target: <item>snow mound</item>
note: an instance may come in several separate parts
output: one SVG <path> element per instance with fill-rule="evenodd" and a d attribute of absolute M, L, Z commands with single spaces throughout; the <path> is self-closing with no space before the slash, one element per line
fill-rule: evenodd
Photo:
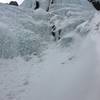
<path fill-rule="evenodd" d="M 0 57 L 5 58 L 12 58 L 18 56 L 32 55 L 33 54 L 39 55 L 43 48 L 45 48 L 44 38 L 47 38 L 45 39 L 49 40 L 48 36 L 49 34 L 49 29 L 47 20 L 43 17 L 48 15 L 46 13 L 40 14 L 40 11 L 33 12 L 32 10 L 25 9 L 25 10 L 19 7 L 15 7 L 7 5 L 0 4 L 0 17 L 1 15 L 0 22 Z M 41 18 L 40 16 L 41 14 Z M 48 35 L 45 35 L 46 34 Z"/>

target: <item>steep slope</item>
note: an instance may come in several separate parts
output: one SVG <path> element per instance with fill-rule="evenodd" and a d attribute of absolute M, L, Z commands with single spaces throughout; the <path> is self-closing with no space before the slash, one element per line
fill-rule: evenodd
<path fill-rule="evenodd" d="M 56 2 L 55 4 L 51 6 L 49 12 L 47 12 L 43 9 L 32 10 L 32 8 L 16 7 L 5 5 L 0 4 L 0 16 L 1 14 L 0 23 L 0 63 L 0 100 L 99 100 L 100 96 L 99 95 L 100 90 L 99 87 L 100 79 L 99 81 L 100 73 L 99 75 L 100 70 L 99 65 L 100 67 L 99 59 L 100 61 L 99 33 L 100 26 L 99 25 L 100 21 L 99 20 L 100 14 L 94 10 L 90 10 L 91 6 L 86 8 L 78 3 L 72 2 L 74 3 L 67 3 L 67 0 L 63 0 L 66 2 L 65 6 L 60 5 Z M 55 27 L 54 31 L 52 28 L 53 24 Z M 55 36 L 52 35 L 52 32 L 54 32 Z M 6 59 L 11 58 L 13 59 Z M 74 1 L 76 0 L 71 0 Z"/>

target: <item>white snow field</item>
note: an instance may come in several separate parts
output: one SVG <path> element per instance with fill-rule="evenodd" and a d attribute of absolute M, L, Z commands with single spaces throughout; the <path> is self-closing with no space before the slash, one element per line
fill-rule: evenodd
<path fill-rule="evenodd" d="M 100 100 L 100 41 L 100 12 L 97 12 L 87 1 L 81 2 L 74 0 L 70 0 L 73 2 L 68 2 L 68 0 L 59 0 L 59 2 L 56 2 L 52 5 L 48 5 L 51 7 L 47 13 L 46 8 L 48 2 L 44 0 L 40 0 L 42 5 L 39 9 L 35 10 L 30 5 L 34 0 L 29 2 L 26 0 L 21 6 L 17 7 L 4 4 L 0 4 L 0 100 Z M 55 27 L 54 31 L 55 37 L 52 36 L 52 26 Z M 29 3 L 26 8 L 24 6 Z M 47 2 L 44 4 L 45 1 Z"/>

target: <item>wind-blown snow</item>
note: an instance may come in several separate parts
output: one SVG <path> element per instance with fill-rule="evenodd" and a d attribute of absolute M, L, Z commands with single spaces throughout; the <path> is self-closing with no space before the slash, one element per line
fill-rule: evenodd
<path fill-rule="evenodd" d="M 76 0 L 71 0 L 74 2 L 69 3 L 65 0 L 66 5 L 64 6 L 58 4 L 61 0 L 59 2 L 55 2 L 51 7 L 49 12 L 44 11 L 47 10 L 42 7 L 47 7 L 47 3 L 44 4 L 46 5 L 41 7 L 35 11 L 32 7 L 28 7 L 24 8 L 26 4 L 26 1 L 19 7 L 15 7 L 3 4 L 0 4 L 0 62 L 0 100 L 99 100 L 100 98 L 100 94 L 99 96 L 100 90 L 100 61 L 100 45 L 99 47 L 100 41 L 99 36 L 100 28 L 100 16 L 99 12 L 95 11 L 91 5 L 88 8 L 88 3 L 85 8 L 82 4 L 87 2 L 81 2 L 82 5 L 80 5 L 79 1 L 75 3 Z M 56 35 L 57 40 L 55 41 L 52 35 L 52 25 L 54 25 L 55 29 L 54 31 Z M 60 41 L 59 38 L 59 30 L 61 31 L 60 36 Z M 30 6 L 30 2 L 27 1 L 28 5 L 26 6 Z M 42 0 L 41 3 L 46 2 Z"/>

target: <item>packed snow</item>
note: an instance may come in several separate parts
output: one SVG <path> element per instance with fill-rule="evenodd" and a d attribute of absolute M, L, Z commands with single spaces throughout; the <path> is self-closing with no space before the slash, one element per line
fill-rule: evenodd
<path fill-rule="evenodd" d="M 34 10 L 34 5 L 35 0 L 25 0 L 22 5 L 18 7 L 5 4 L 0 4 L 0 100 L 100 100 L 100 94 L 99 96 L 100 90 L 100 45 L 99 47 L 100 41 L 100 13 L 93 8 L 86 0 L 71 0 L 70 2 L 67 0 L 55 0 L 54 4 L 50 5 L 48 0 L 39 0 L 41 5 L 39 9 Z M 48 11 L 45 10 L 50 6 Z"/>

